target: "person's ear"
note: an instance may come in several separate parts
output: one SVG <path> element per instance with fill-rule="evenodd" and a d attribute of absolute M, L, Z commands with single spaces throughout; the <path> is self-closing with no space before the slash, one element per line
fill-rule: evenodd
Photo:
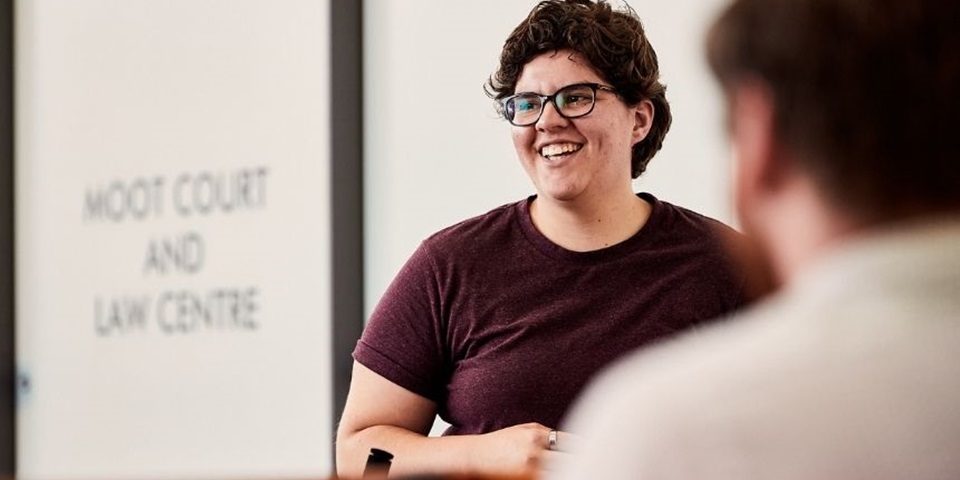
<path fill-rule="evenodd" d="M 635 145 L 644 139 L 648 134 L 651 128 L 655 113 L 653 105 L 651 101 L 644 99 L 632 108 L 634 115 L 635 124 L 632 133 L 632 140 L 631 145 Z"/>
<path fill-rule="evenodd" d="M 751 197 L 777 187 L 781 180 L 785 166 L 777 154 L 778 146 L 775 134 L 775 103 L 772 95 L 764 85 L 758 82 L 745 82 L 730 88 L 730 125 L 732 146 L 734 150 L 736 187 L 741 195 L 746 194 Z"/>
<path fill-rule="evenodd" d="M 761 297 L 776 289 L 776 280 L 769 248 L 769 230 L 778 226 L 769 220 L 782 215 L 777 211 L 777 180 L 780 176 L 775 133 L 775 103 L 768 89 L 760 82 L 744 82 L 727 89 L 728 111 L 728 127 L 733 150 L 733 193 L 734 205 L 742 230 L 747 236 L 733 238 L 727 242 L 728 251 L 732 253 L 746 277 L 746 295 L 752 299 Z"/>

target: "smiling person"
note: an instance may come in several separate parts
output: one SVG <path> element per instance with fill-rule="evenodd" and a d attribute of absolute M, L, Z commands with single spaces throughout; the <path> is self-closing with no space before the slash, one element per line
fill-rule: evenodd
<path fill-rule="evenodd" d="M 537 193 L 441 231 L 424 240 L 382 297 L 356 347 L 352 382 L 337 437 L 337 463 L 340 476 L 359 476 L 371 447 L 394 453 L 391 475 L 439 472 L 517 473 L 533 471 L 577 441 L 576 433 L 555 431 L 574 399 L 594 373 L 618 357 L 732 311 L 742 304 L 743 277 L 729 263 L 719 236 L 733 231 L 714 220 L 632 189 L 632 180 L 640 176 L 662 143 L 672 121 L 655 54 L 634 11 L 589 0 L 553 0 L 541 2 L 505 41 L 499 67 L 485 87 L 510 126 L 517 155 Z M 436 414 L 452 425 L 442 437 L 427 437 Z"/>

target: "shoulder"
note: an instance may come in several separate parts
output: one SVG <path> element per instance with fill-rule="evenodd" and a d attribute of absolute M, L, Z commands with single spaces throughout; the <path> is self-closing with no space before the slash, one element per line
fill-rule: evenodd
<path fill-rule="evenodd" d="M 654 216 L 658 217 L 658 222 L 663 226 L 665 231 L 672 231 L 680 233 L 706 235 L 712 237 L 720 237 L 728 235 L 740 235 L 736 230 L 718 220 L 686 208 L 662 200 L 649 193 L 639 193 L 638 196 L 652 205 Z"/>
<path fill-rule="evenodd" d="M 475 244 L 493 240 L 517 229 L 519 216 L 523 214 L 526 200 L 523 200 L 502 205 L 487 212 L 464 220 L 440 230 L 426 238 L 423 243 L 425 247 L 435 250 L 446 251 L 452 249 L 457 249 L 462 245 L 471 243 Z"/>
<path fill-rule="evenodd" d="M 722 222 L 689 209 L 666 202 L 646 193 L 639 193 L 640 197 L 651 204 L 653 208 L 648 225 L 649 242 L 660 252 L 671 252 L 693 261 L 704 267 L 703 274 L 711 276 L 721 275 L 723 282 L 731 282 L 739 286 L 743 284 L 744 278 L 741 264 L 736 253 L 742 251 L 747 244 L 745 236 Z"/>

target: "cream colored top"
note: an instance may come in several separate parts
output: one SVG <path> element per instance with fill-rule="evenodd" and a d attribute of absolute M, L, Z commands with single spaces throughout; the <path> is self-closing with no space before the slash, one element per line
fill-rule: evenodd
<path fill-rule="evenodd" d="M 548 480 L 787 479 L 807 480 L 960 479 L 960 218 L 956 219 L 875 234 L 843 245 L 804 272 L 787 288 L 733 321 L 689 335 L 619 362 L 588 389 L 577 405 L 565 429 L 583 435 L 582 450 L 556 464 Z"/>

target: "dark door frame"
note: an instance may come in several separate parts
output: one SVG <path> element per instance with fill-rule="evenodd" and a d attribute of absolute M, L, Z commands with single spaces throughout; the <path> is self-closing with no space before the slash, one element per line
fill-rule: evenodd
<path fill-rule="evenodd" d="M 363 229 L 363 135 L 362 6 L 364 2 L 357 0 L 331 0 L 331 33 L 332 37 L 331 74 L 331 124 L 333 219 L 332 231 L 333 305 L 332 347 L 333 357 L 333 424 L 335 429 L 342 413 L 350 381 L 352 365 L 352 351 L 364 325 Z"/>
<path fill-rule="evenodd" d="M 0 1 L 0 476 L 13 476 L 15 469 L 16 450 L 15 445 L 16 430 L 15 403 L 15 281 L 14 224 L 15 220 L 14 159 L 14 0 Z"/>

